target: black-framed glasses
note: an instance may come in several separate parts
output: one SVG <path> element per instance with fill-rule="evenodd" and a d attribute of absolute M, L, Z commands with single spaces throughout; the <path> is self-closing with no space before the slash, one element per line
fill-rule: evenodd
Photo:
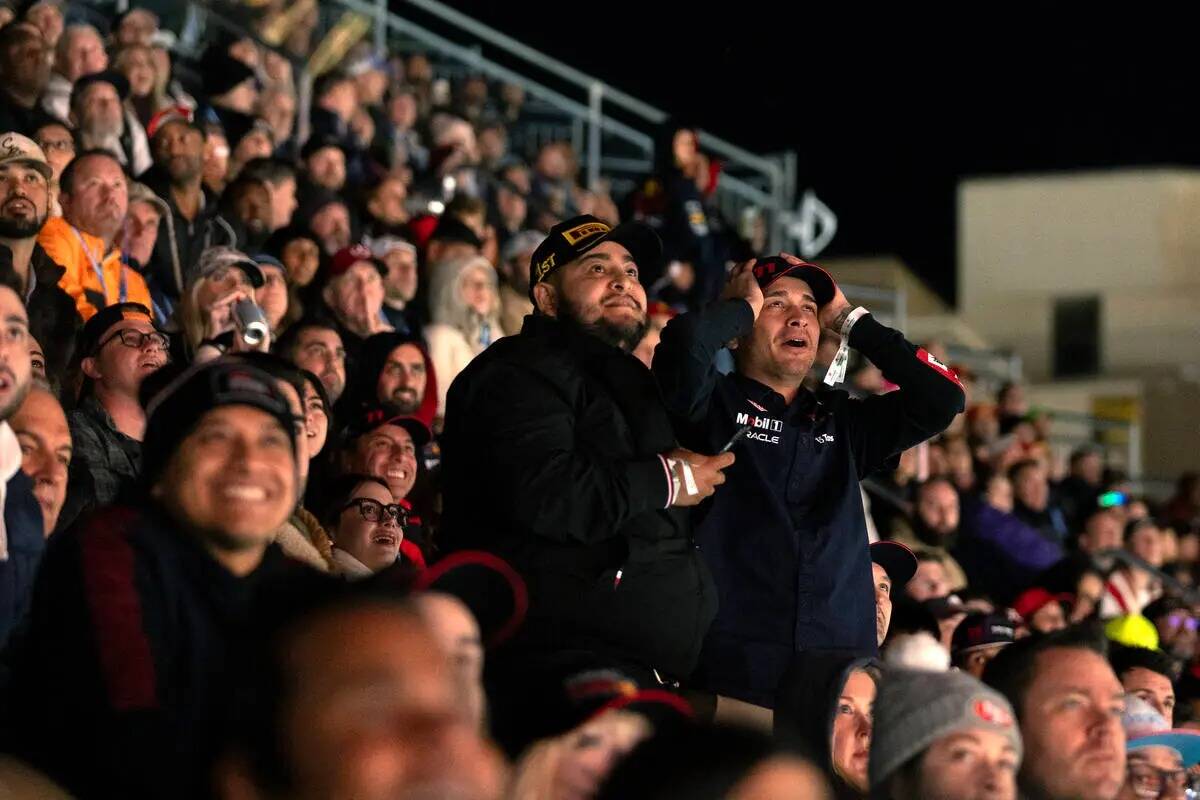
<path fill-rule="evenodd" d="M 1135 764 L 1129 766 L 1127 771 L 1129 784 L 1137 797 L 1149 800 L 1170 796 L 1183 796 L 1184 790 L 1188 788 L 1188 772 L 1183 769 L 1164 770 L 1147 764 Z"/>
<path fill-rule="evenodd" d="M 124 346 L 139 350 L 143 349 L 148 341 L 163 350 L 169 352 L 169 338 L 164 334 L 156 331 L 144 332 L 133 329 L 122 329 L 99 343 L 96 348 L 97 352 L 114 339 L 119 339 Z"/>
<path fill-rule="evenodd" d="M 365 521 L 373 523 L 382 523 L 387 516 L 395 520 L 399 526 L 403 527 L 408 524 L 409 516 L 407 509 L 397 504 L 385 504 L 370 498 L 355 498 L 346 503 L 341 510 L 343 511 L 356 506 L 360 515 Z"/>

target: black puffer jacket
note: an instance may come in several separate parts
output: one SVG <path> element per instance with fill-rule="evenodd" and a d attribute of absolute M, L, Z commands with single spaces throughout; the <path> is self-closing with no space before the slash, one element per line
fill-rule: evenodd
<path fill-rule="evenodd" d="M 709 573 L 694 548 L 685 509 L 666 509 L 670 483 L 661 455 L 675 446 L 670 422 L 650 372 L 631 355 L 547 317 L 528 316 L 520 334 L 501 339 L 470 363 L 449 389 L 442 445 L 445 504 L 443 543 L 447 549 L 474 547 L 493 551 L 513 563 L 529 585 L 530 607 L 526 623 L 515 645 L 542 653 L 582 650 L 657 670 L 664 676 L 686 677 L 694 665 L 705 633 L 715 613 L 715 592 Z"/>
<path fill-rule="evenodd" d="M 61 382 L 65 380 L 67 367 L 73 355 L 76 336 L 82 324 L 73 298 L 58 285 L 66 270 L 51 259 L 39 245 L 35 245 L 30 263 L 34 286 L 28 297 L 22 292 L 21 280 L 13 269 L 11 249 L 0 245 L 0 283 L 14 289 L 26 302 L 30 332 L 43 349 L 48 376 Z"/>

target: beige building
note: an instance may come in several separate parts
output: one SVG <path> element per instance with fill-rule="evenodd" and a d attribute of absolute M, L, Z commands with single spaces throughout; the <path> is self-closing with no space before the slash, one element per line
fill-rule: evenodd
<path fill-rule="evenodd" d="M 1011 349 L 1022 358 L 1034 402 L 1088 412 L 1132 413 L 1140 427 L 1140 464 L 1148 475 L 1170 476 L 1185 468 L 1200 468 L 1200 272 L 1200 170 L 1161 169 L 974 179 L 962 182 L 959 192 L 958 317 L 994 347 Z M 1055 343 L 1079 335 L 1090 341 L 1092 332 L 1067 325 L 1066 308 L 1094 300 L 1098 308 L 1099 371 L 1093 378 L 1055 378 Z"/>

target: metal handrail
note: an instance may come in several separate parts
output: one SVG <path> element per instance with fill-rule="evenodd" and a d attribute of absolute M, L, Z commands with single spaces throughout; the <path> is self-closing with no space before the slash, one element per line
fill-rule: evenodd
<path fill-rule="evenodd" d="M 448 55 L 493 78 L 521 85 L 528 93 L 553 103 L 575 120 L 588 123 L 587 140 L 574 143 L 586 158 L 586 177 L 593 188 L 599 181 L 604 157 L 599 135 L 601 131 L 613 134 L 653 155 L 653 138 L 603 112 L 603 105 L 618 107 L 654 126 L 662 124 L 669 116 L 667 112 L 545 54 L 436 0 L 406 0 L 406 5 L 436 18 L 587 93 L 586 105 L 482 56 L 479 48 L 464 47 L 390 11 L 387 0 L 335 0 L 341 5 L 374 18 L 376 47 L 385 44 L 387 29 L 406 34 L 426 46 Z M 748 170 L 764 179 L 767 189 L 758 189 L 745 176 L 733 180 L 727 169 L 717 191 L 744 203 L 759 205 L 770 213 L 769 249 L 783 248 L 788 222 L 794 215 L 796 154 L 790 151 L 778 156 L 760 156 L 703 130 L 699 136 L 701 146 L 725 160 L 728 168 Z"/>
<path fill-rule="evenodd" d="M 668 113 L 542 52 L 538 51 L 514 38 L 472 18 L 437 0 L 406 0 L 406 4 L 422 10 L 494 46 L 589 92 L 599 85 L 605 100 L 623 108 L 655 125 L 659 125 L 669 118 Z M 781 176 L 782 169 L 778 163 L 750 152 L 710 133 L 700 132 L 700 143 L 714 153 L 739 161 L 771 176 Z"/>
<path fill-rule="evenodd" d="M 596 83 L 602 83 L 605 98 L 656 125 L 665 121 L 669 115 L 665 112 L 539 51 L 436 0 L 406 0 L 406 4 L 429 13 L 485 42 L 493 45 L 586 90 Z"/>
<path fill-rule="evenodd" d="M 384 18 L 384 24 L 395 31 L 412 37 L 430 47 L 469 63 L 474 67 L 498 80 L 518 84 L 529 93 L 551 102 L 568 113 L 581 118 L 588 118 L 591 112 L 588 106 L 571 99 L 560 93 L 482 56 L 475 50 L 452 41 L 413 22 L 388 12 Z M 653 137 L 606 115 L 598 120 L 604 130 L 641 148 L 649 153 L 653 151 Z M 378 17 L 378 6 L 363 0 L 337 0 L 338 3 L 357 12 Z"/>

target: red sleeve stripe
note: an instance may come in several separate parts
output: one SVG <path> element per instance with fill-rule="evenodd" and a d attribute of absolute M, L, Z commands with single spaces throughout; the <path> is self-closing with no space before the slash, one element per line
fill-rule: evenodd
<path fill-rule="evenodd" d="M 930 354 L 923 348 L 918 348 L 916 354 L 918 360 L 925 364 L 952 382 L 961 387 L 962 385 L 956 373 Z"/>
<path fill-rule="evenodd" d="M 81 534 L 82 568 L 85 592 L 101 668 L 111 707 L 118 711 L 150 709 L 158 706 L 155 665 L 149 641 L 144 629 L 141 602 L 135 582 L 134 553 L 124 533 L 133 515 L 102 515 Z"/>

